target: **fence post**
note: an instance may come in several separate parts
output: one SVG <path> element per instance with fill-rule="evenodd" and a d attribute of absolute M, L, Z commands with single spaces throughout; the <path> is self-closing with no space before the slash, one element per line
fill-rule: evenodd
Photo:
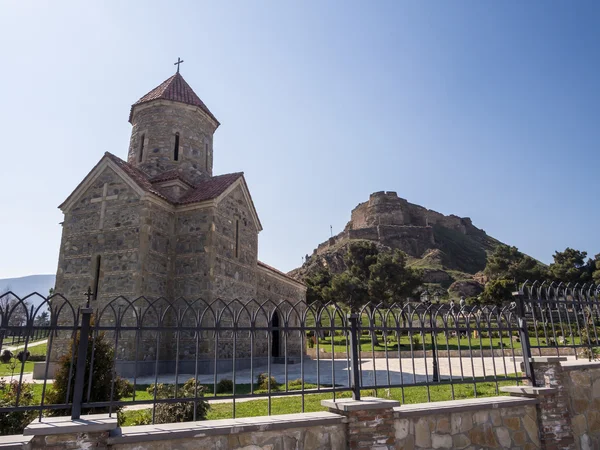
<path fill-rule="evenodd" d="M 358 350 L 359 346 L 358 325 L 358 314 L 352 313 L 347 316 L 350 322 L 350 344 L 351 358 L 352 380 L 352 398 L 355 400 L 360 400 L 360 385 L 359 362 L 359 355 Z"/>
<path fill-rule="evenodd" d="M 513 293 L 513 296 L 516 300 L 516 305 L 517 311 L 519 332 L 522 348 L 523 364 L 526 376 L 530 381 L 532 386 L 536 386 L 535 380 L 535 376 L 531 359 L 532 357 L 527 322 L 525 315 L 524 299 L 524 295 L 523 291 L 518 291 Z"/>
<path fill-rule="evenodd" d="M 79 344 L 77 352 L 77 360 L 73 398 L 71 419 L 76 420 L 80 418 L 81 412 L 81 406 L 83 402 L 83 398 L 85 377 L 85 372 L 91 317 L 93 309 L 89 307 L 81 308 L 82 320 L 79 338 Z"/>

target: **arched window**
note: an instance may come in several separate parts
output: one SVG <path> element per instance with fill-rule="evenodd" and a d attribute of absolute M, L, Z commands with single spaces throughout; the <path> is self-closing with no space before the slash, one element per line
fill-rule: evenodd
<path fill-rule="evenodd" d="M 145 141 L 145 135 L 142 135 L 141 140 L 140 148 L 139 152 L 139 156 L 138 161 L 141 162 L 142 162 L 143 158 L 144 147 Z"/>
<path fill-rule="evenodd" d="M 174 161 L 178 161 L 179 159 L 179 141 L 180 137 L 179 133 L 176 133 L 175 136 L 174 153 L 173 157 Z"/>

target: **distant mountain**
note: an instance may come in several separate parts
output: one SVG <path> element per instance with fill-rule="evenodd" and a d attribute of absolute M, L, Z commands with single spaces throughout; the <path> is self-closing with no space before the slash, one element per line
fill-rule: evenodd
<path fill-rule="evenodd" d="M 1 294 L 8 290 L 12 291 L 13 293 L 21 298 L 35 292 L 47 297 L 49 293 L 49 290 L 55 286 L 55 275 L 32 275 L 18 278 L 14 278 L 0 279 L 0 294 Z M 39 297 L 35 296 L 30 298 L 29 302 L 31 305 L 38 306 L 43 300 Z"/>

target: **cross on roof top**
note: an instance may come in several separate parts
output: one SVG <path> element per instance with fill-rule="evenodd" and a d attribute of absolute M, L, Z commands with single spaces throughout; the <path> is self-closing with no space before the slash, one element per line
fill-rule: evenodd
<path fill-rule="evenodd" d="M 180 64 L 184 62 L 184 60 L 181 60 L 179 56 L 178 58 L 178 60 L 175 64 L 174 62 L 174 65 L 177 65 L 177 73 L 179 73 L 180 65 Z"/>

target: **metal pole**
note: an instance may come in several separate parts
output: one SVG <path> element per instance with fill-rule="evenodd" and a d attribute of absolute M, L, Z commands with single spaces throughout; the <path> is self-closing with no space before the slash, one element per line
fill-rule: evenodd
<path fill-rule="evenodd" d="M 524 294 L 521 290 L 512 294 L 516 301 L 517 317 L 523 357 L 523 364 L 526 376 L 530 381 L 532 386 L 536 386 L 536 382 L 531 359 L 531 348 L 529 339 L 527 323 L 525 315 L 524 300 Z"/>
<path fill-rule="evenodd" d="M 436 334 L 433 328 L 433 309 L 430 309 L 430 324 L 432 340 L 432 347 L 433 369 L 433 375 L 432 382 L 439 382 L 439 377 L 438 364 L 436 352 Z"/>
<path fill-rule="evenodd" d="M 80 418 L 81 412 L 81 406 L 83 399 L 85 376 L 85 371 L 87 355 L 89 335 L 90 326 L 93 309 L 89 307 L 81 308 L 82 318 L 82 322 L 79 337 L 79 343 L 77 357 L 77 361 L 75 377 L 75 383 L 73 395 L 72 414 L 71 416 L 72 420 L 76 420 Z"/>
<path fill-rule="evenodd" d="M 360 385 L 359 362 L 358 345 L 359 341 L 358 330 L 358 315 L 353 313 L 347 316 L 350 322 L 350 345 L 351 357 L 352 379 L 352 398 L 355 400 L 360 400 Z"/>

